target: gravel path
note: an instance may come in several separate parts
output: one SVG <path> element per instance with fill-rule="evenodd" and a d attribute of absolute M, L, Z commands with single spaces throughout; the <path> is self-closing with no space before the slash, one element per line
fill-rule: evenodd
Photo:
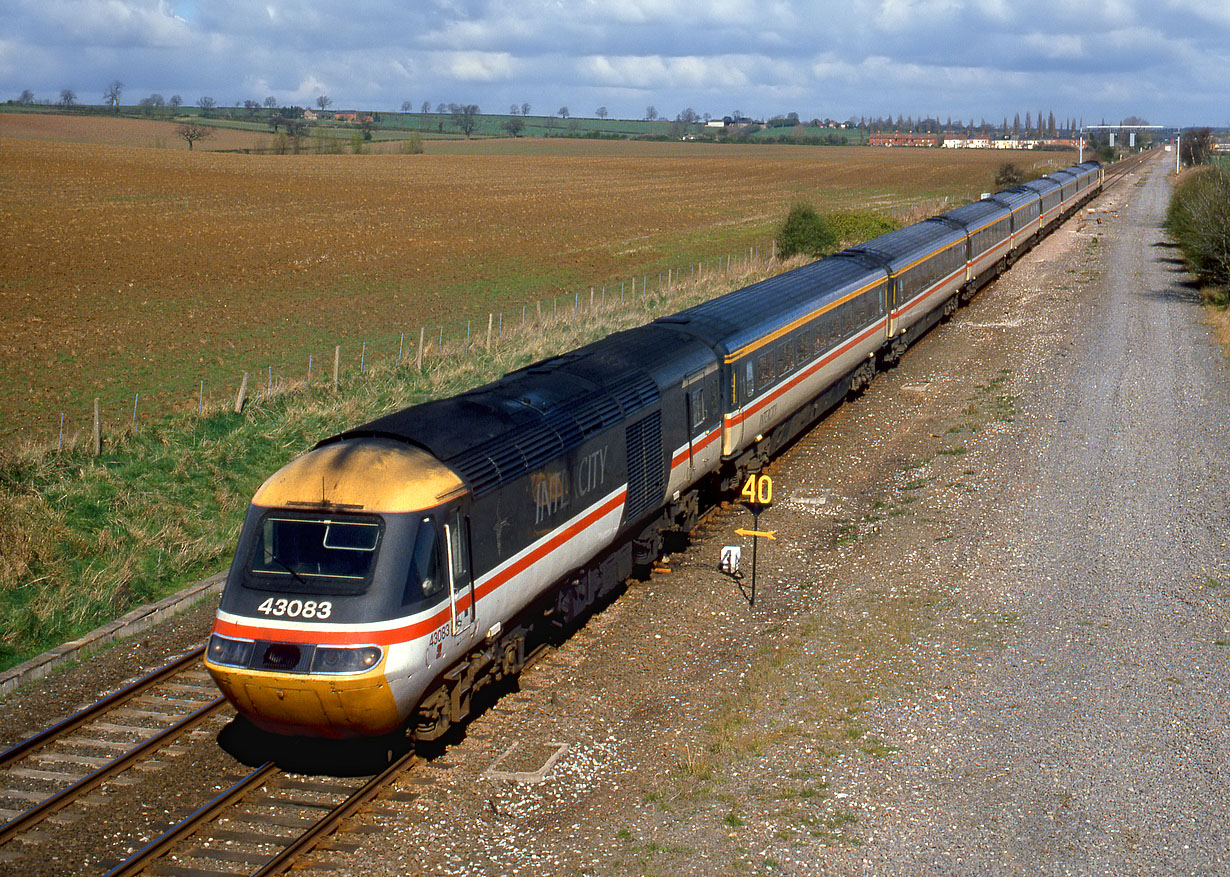
<path fill-rule="evenodd" d="M 900 705 L 898 736 L 928 742 L 924 758 L 906 758 L 859 785 L 883 781 L 897 791 L 881 803 L 893 816 L 877 821 L 864 849 L 842 863 L 874 874 L 1224 874 L 1230 872 L 1230 623 L 1226 599 L 1230 586 L 1230 387 L 1226 363 L 1202 326 L 1197 296 L 1183 285 L 1159 228 L 1169 193 L 1164 166 L 1156 162 L 1110 240 L 1106 272 L 1068 349 L 1047 359 L 1023 395 L 1025 425 L 1037 442 L 1021 476 L 1030 484 L 1016 517 L 1017 534 L 1002 534 L 979 564 L 995 579 L 997 570 L 1016 569 L 1019 619 L 1001 652 L 971 671 L 944 701 Z"/>

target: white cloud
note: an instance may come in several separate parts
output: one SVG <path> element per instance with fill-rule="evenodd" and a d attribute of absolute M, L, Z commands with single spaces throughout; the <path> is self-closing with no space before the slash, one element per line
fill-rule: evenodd
<path fill-rule="evenodd" d="M 330 94 L 330 90 L 325 83 L 314 75 L 309 74 L 299 81 L 297 86 L 289 91 L 289 96 L 295 103 L 307 106 L 313 106 L 318 96 Z"/>
<path fill-rule="evenodd" d="M 1031 33 L 1024 36 L 1023 43 L 1033 54 L 1039 57 L 1055 59 L 1075 59 L 1083 57 L 1086 51 L 1084 38 L 1080 35 Z"/>
<path fill-rule="evenodd" d="M 452 78 L 464 83 L 501 81 L 510 79 L 514 74 L 517 65 L 512 55 L 508 53 L 474 52 L 455 52 L 439 55 L 439 62 Z"/>
<path fill-rule="evenodd" d="M 193 36 L 186 22 L 175 15 L 170 6 L 161 0 L 45 0 L 27 7 L 43 30 L 62 41 L 77 45 L 99 45 L 121 47 L 173 48 L 186 45 Z"/>
<path fill-rule="evenodd" d="M 752 71 L 763 65 L 758 59 L 747 56 L 730 55 L 704 57 L 700 56 L 666 57 L 656 56 L 595 56 L 578 60 L 577 73 L 599 86 L 632 88 L 647 90 L 670 87 L 714 89 L 747 87 L 753 80 Z"/>
<path fill-rule="evenodd" d="M 955 13 L 961 13 L 961 4 L 956 0 L 881 0 L 873 19 L 877 26 L 894 31 L 911 30 L 934 25 L 937 21 L 951 17 Z"/>
<path fill-rule="evenodd" d="M 1230 28 L 1230 4 L 1220 0 L 1166 0 L 1163 4 L 1168 14 L 1184 15 L 1200 20 Z"/>

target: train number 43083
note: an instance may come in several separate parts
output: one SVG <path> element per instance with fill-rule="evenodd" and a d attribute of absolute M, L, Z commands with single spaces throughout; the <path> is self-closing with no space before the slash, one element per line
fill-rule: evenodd
<path fill-rule="evenodd" d="M 332 605 L 330 601 L 305 600 L 281 598 L 276 599 L 271 597 L 265 600 L 257 607 L 257 611 L 263 614 L 276 617 L 294 617 L 326 619 L 330 617 L 332 610 Z"/>

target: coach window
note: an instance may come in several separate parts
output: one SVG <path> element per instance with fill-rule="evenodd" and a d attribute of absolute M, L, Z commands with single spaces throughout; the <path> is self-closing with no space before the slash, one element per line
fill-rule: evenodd
<path fill-rule="evenodd" d="M 875 314 L 875 304 L 872 296 L 868 295 L 864 295 L 860 300 L 860 317 L 859 322 L 860 326 L 865 326 L 873 321 Z"/>
<path fill-rule="evenodd" d="M 773 352 L 762 354 L 757 358 L 756 366 L 757 390 L 761 389 L 771 384 L 775 377 L 775 366 Z"/>
<path fill-rule="evenodd" d="M 776 357 L 777 373 L 780 377 L 787 375 L 793 371 L 794 364 L 793 347 L 792 343 L 787 339 L 777 347 L 775 355 Z"/>

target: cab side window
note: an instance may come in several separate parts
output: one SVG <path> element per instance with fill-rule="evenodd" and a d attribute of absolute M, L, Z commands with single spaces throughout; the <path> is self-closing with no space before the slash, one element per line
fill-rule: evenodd
<path fill-rule="evenodd" d="M 441 541 L 435 521 L 428 516 L 419 523 L 402 603 L 411 603 L 422 597 L 431 597 L 441 592 L 445 586 L 445 578 L 441 560 Z"/>
<path fill-rule="evenodd" d="M 450 525 L 451 538 L 450 542 L 452 554 L 451 558 L 453 578 L 459 588 L 468 581 L 468 553 L 466 543 L 465 523 L 459 511 L 454 511 L 451 516 Z"/>

